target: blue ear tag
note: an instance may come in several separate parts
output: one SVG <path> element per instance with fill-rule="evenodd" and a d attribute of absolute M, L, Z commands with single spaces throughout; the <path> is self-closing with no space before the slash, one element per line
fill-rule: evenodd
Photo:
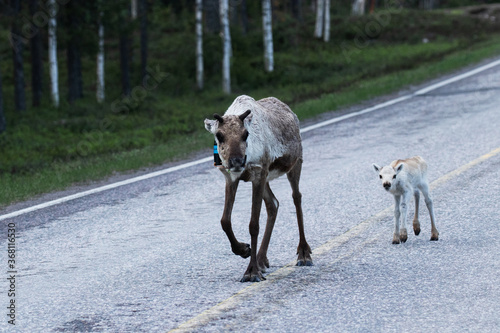
<path fill-rule="evenodd" d="M 222 165 L 222 162 L 219 156 L 218 149 L 218 147 L 216 141 L 214 141 L 214 149 L 213 147 L 214 153 L 214 166 L 217 166 Z"/>

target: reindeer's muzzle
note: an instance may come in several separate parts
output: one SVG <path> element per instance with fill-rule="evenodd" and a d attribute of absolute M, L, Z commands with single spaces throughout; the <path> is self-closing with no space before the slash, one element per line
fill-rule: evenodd
<path fill-rule="evenodd" d="M 246 161 L 246 155 L 243 157 L 234 157 L 229 159 L 228 164 L 229 169 L 234 172 L 240 172 L 245 167 Z"/>
<path fill-rule="evenodd" d="M 391 183 L 387 182 L 386 182 L 382 184 L 384 185 L 383 186 L 385 189 L 386 190 L 388 191 L 391 187 Z"/>

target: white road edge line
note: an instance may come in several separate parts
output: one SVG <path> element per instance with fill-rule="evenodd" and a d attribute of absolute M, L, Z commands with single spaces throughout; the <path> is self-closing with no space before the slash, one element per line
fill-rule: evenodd
<path fill-rule="evenodd" d="M 11 218 L 66 202 L 93 194 L 99 193 L 108 190 L 145 180 L 191 167 L 203 163 L 207 163 L 211 161 L 212 157 L 205 158 L 186 163 L 173 167 L 118 182 L 64 197 L 16 211 L 6 214 L 0 216 L 0 221 Z M 417 96 L 422 95 L 447 85 L 469 77 L 494 67 L 500 64 L 500 59 L 469 71 L 434 84 L 410 94 L 384 102 L 368 108 L 324 121 L 301 129 L 301 134 L 318 128 L 326 126 L 351 118 L 378 110 L 385 107 L 393 105 Z"/>

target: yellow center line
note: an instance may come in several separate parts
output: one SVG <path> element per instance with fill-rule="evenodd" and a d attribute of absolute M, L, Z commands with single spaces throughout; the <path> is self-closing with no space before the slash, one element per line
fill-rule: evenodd
<path fill-rule="evenodd" d="M 294 260 L 276 271 L 267 275 L 265 281 L 254 283 L 244 288 L 235 294 L 187 321 L 177 327 L 169 332 L 190 332 L 209 323 L 214 320 L 220 318 L 221 314 L 235 308 L 245 300 L 254 295 L 274 282 L 279 280 L 291 274 L 296 268 Z M 351 239 L 359 235 L 369 228 L 369 226 L 377 222 L 390 215 L 394 209 L 393 205 L 368 218 L 339 236 L 335 237 L 313 250 L 315 257 L 319 257 L 327 253 L 333 249 L 339 247 L 347 242 Z M 457 177 L 466 171 L 500 153 L 500 146 L 490 152 L 438 178 L 430 184 L 430 188 L 434 189 Z M 334 259 L 332 263 L 339 261 L 347 255 L 343 255 Z"/>

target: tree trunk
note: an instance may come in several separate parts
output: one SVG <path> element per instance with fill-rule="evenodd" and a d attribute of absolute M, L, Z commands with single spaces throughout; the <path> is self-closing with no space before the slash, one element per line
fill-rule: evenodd
<path fill-rule="evenodd" d="M 42 52 L 42 42 L 40 29 L 37 26 L 34 36 L 30 39 L 31 59 L 31 70 L 32 76 L 31 80 L 32 86 L 32 104 L 34 108 L 40 106 L 41 99 L 43 90 L 43 75 Z M 39 0 L 30 0 L 30 13 L 32 17 L 39 11 Z"/>
<path fill-rule="evenodd" d="M 16 110 L 21 111 L 26 110 L 25 84 L 23 62 L 23 56 L 24 44 L 18 40 L 17 42 L 12 44 L 13 46 L 13 60 L 14 78 L 15 106 Z M 14 17 L 13 18 L 11 28 L 11 40 L 13 41 L 21 38 L 21 33 L 19 25 L 20 19 L 20 0 L 16 0 L 12 2 L 12 4 Z"/>
<path fill-rule="evenodd" d="M 365 11 L 365 0 L 354 0 L 352 7 L 352 15 L 357 15 L 359 16 L 364 15 Z"/>
<path fill-rule="evenodd" d="M 132 20 L 135 20 L 137 17 L 137 0 L 131 0 L 131 16 Z"/>
<path fill-rule="evenodd" d="M 323 37 L 325 42 L 329 42 L 330 36 L 330 0 L 323 0 L 325 1 L 324 5 L 324 35 Z"/>
<path fill-rule="evenodd" d="M 3 97 L 2 84 L 1 71 L 0 74 L 0 134 L 4 132 L 6 129 L 6 123 L 3 108 Z"/>
<path fill-rule="evenodd" d="M 231 93 L 230 65 L 231 51 L 231 39 L 229 26 L 228 11 L 228 0 L 220 0 L 220 12 L 221 28 L 222 32 L 221 36 L 223 40 L 223 51 L 222 74 L 223 74 L 222 81 L 223 91 L 227 94 Z"/>
<path fill-rule="evenodd" d="M 262 14 L 263 30 L 264 52 L 264 58 L 265 70 L 268 72 L 272 72 L 274 68 L 273 46 L 272 23 L 272 15 L 271 0 L 262 0 Z"/>
<path fill-rule="evenodd" d="M 317 0 L 316 7 L 316 21 L 315 28 L 314 37 L 319 38 L 323 37 L 322 36 L 324 19 L 324 0 Z"/>
<path fill-rule="evenodd" d="M 77 99 L 82 97 L 81 86 L 81 72 L 80 53 L 75 36 L 72 36 L 67 46 L 67 55 L 68 77 L 68 101 L 72 104 Z"/>
<path fill-rule="evenodd" d="M 141 60 L 141 77 L 142 79 L 147 76 L 146 66 L 147 68 L 148 48 L 148 15 L 147 0 L 140 0 L 139 6 L 140 22 L 140 32 L 141 44 L 140 48 Z"/>
<path fill-rule="evenodd" d="M 205 22 L 207 31 L 211 33 L 217 34 L 221 31 L 220 14 L 220 7 L 219 0 L 204 0 Z"/>
<path fill-rule="evenodd" d="M 99 12 L 98 35 L 98 50 L 96 62 L 97 64 L 96 72 L 97 76 L 96 97 L 98 103 L 103 103 L 105 100 L 105 72 L 104 68 L 105 63 L 104 37 L 104 28 L 102 20 L 103 12 Z"/>
<path fill-rule="evenodd" d="M 240 0 L 240 13 L 242 30 L 244 35 L 246 35 L 248 32 L 248 18 L 247 1 L 245 0 Z"/>
<path fill-rule="evenodd" d="M 294 18 L 301 22 L 303 21 L 302 6 L 302 0 L 291 0 L 291 8 L 292 14 Z"/>
<path fill-rule="evenodd" d="M 203 26 L 202 17 L 203 7 L 202 0 L 196 0 L 196 68 L 197 86 L 199 90 L 202 90 L 204 85 L 203 76 L 204 76 L 203 55 Z"/>
<path fill-rule="evenodd" d="M 57 28 L 57 22 L 56 17 L 57 13 L 56 4 L 55 0 L 48 0 L 46 5 L 50 8 L 48 28 L 48 48 L 49 68 L 51 87 L 51 98 L 54 106 L 57 107 L 59 106 L 59 99 L 58 76 L 58 71 L 57 48 L 57 36 L 56 32 Z"/>
<path fill-rule="evenodd" d="M 121 77 L 122 89 L 122 94 L 125 96 L 129 96 L 131 92 L 130 81 L 129 56 L 130 58 L 130 39 L 128 35 L 128 28 L 126 25 L 127 19 L 122 16 L 120 19 L 120 34 L 119 38 L 120 60 Z"/>

